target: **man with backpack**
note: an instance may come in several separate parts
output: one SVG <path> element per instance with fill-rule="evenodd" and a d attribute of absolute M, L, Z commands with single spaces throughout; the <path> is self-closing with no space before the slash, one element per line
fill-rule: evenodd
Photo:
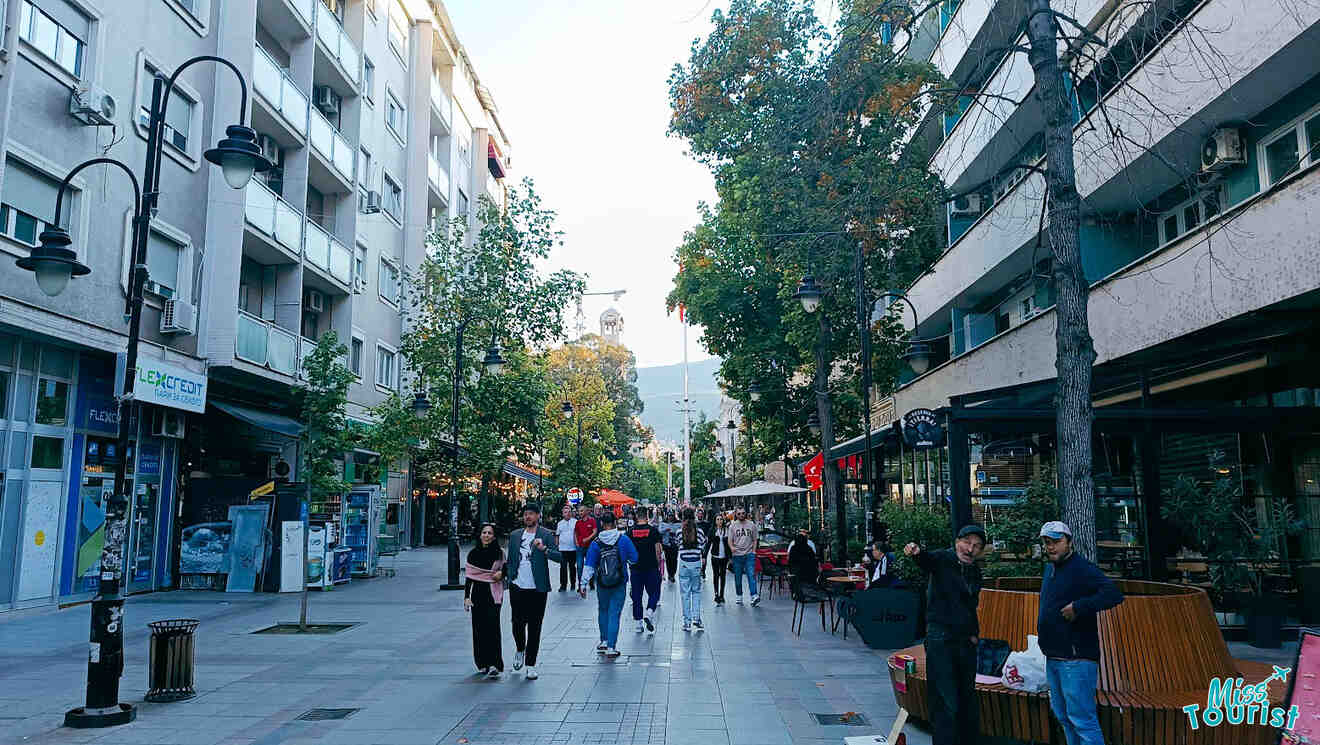
<path fill-rule="evenodd" d="M 583 573 L 579 580 L 579 596 L 585 599 L 589 582 L 595 581 L 598 601 L 600 640 L 596 651 L 611 658 L 618 657 L 617 642 L 622 611 L 628 587 L 628 564 L 635 564 L 639 558 L 637 549 L 628 537 L 615 528 L 615 516 L 606 510 L 599 518 L 601 531 L 588 549 Z"/>

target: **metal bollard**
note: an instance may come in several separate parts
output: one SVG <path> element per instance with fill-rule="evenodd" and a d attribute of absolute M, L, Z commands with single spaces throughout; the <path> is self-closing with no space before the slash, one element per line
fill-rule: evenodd
<path fill-rule="evenodd" d="M 196 695 L 194 687 L 194 668 L 195 632 L 200 622 L 195 619 L 174 619 L 155 622 L 148 624 L 153 632 L 150 641 L 149 690 L 144 699 L 150 702 L 169 702 L 187 699 Z"/>

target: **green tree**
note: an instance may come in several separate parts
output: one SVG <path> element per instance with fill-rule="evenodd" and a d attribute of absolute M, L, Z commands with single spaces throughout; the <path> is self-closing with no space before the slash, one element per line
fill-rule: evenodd
<path fill-rule="evenodd" d="M 895 58 L 876 29 L 858 26 L 853 4 L 844 2 L 836 38 L 815 19 L 811 0 L 734 0 L 727 11 L 714 11 L 712 33 L 694 43 L 687 65 L 677 65 L 670 79 L 671 133 L 686 140 L 693 155 L 714 172 L 720 204 L 704 209 L 701 223 L 688 234 L 677 252 L 681 268 L 668 302 L 685 305 L 694 322 L 704 326 L 703 344 L 722 359 L 721 376 L 752 419 L 813 406 L 822 424 L 819 439 L 805 436 L 804 419 L 765 426 L 765 444 L 790 437 L 804 450 L 831 450 L 836 438 L 860 431 L 859 334 L 855 252 L 861 247 L 864 308 L 885 289 L 904 286 L 938 255 L 943 231 L 933 218 L 944 192 L 918 146 L 909 146 L 906 135 L 919 122 L 919 110 L 903 103 L 915 92 L 941 79 L 932 66 Z M 809 316 L 791 296 L 803 275 L 813 276 L 826 293 L 821 309 Z M 836 530 L 842 544 L 846 530 L 836 463 L 826 458 L 825 490 L 836 506 Z M 746 389 L 752 383 L 781 392 L 750 408 Z M 876 351 L 892 353 L 893 346 L 881 343 Z"/>
<path fill-rule="evenodd" d="M 582 344 L 568 344 L 548 351 L 547 358 L 549 393 L 543 408 L 547 424 L 546 453 L 557 483 L 566 486 L 576 486 L 589 493 L 609 484 L 614 463 L 609 456 L 615 449 L 616 403 L 613 399 L 596 350 Z M 572 416 L 567 416 L 562 408 L 565 402 L 571 403 Z"/>
<path fill-rule="evenodd" d="M 724 466 L 718 461 L 716 430 L 720 423 L 715 420 L 708 420 L 704 411 L 699 413 L 697 420 L 691 424 L 689 467 L 691 472 L 690 484 L 693 501 L 714 491 L 708 484 L 714 486 L 724 472 Z M 681 472 L 677 481 L 681 485 Z"/>
<path fill-rule="evenodd" d="M 535 446 L 533 413 L 543 410 L 547 391 L 543 368 L 526 350 L 544 348 L 565 335 L 562 309 L 583 291 L 583 277 L 566 269 L 548 273 L 541 269 L 554 247 L 562 245 L 561 234 L 554 229 L 555 212 L 544 208 L 529 179 L 510 189 L 504 210 L 482 197 L 473 233 L 462 216 L 428 237 L 427 258 L 408 276 L 402 349 L 415 391 L 435 385 L 432 406 L 419 424 L 422 449 L 452 451 L 449 441 L 453 378 L 459 330 L 463 331 L 463 374 L 459 380 L 460 438 L 465 456 L 460 464 L 460 475 L 479 475 L 484 496 L 508 456 L 529 454 Z M 487 375 L 482 363 L 489 347 L 500 346 L 508 363 L 504 375 Z M 437 463 L 449 461 L 435 452 L 420 453 L 421 460 Z M 492 513 L 488 498 L 482 498 L 480 513 L 486 519 Z"/>

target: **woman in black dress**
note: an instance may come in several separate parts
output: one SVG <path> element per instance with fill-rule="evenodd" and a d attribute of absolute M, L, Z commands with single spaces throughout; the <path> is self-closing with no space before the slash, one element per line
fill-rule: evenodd
<path fill-rule="evenodd" d="M 481 529 L 478 544 L 469 553 L 467 559 L 464 607 L 472 614 L 472 631 L 474 660 L 479 670 L 491 678 L 498 678 L 504 667 L 502 656 L 500 616 L 503 596 L 503 577 L 504 555 L 496 539 L 495 527 L 487 522 Z"/>

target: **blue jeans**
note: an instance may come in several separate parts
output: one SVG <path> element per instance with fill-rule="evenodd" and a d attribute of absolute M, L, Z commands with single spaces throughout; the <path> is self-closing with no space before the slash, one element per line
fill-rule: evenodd
<path fill-rule="evenodd" d="M 587 552 L 589 547 L 581 547 L 576 551 L 577 577 L 582 577 L 585 564 L 584 564 Z"/>
<path fill-rule="evenodd" d="M 633 570 L 631 580 L 632 613 L 634 621 L 640 621 L 643 616 L 642 596 L 644 589 L 647 597 L 647 609 L 654 611 L 659 602 L 661 587 L 661 580 L 659 568 L 651 570 Z"/>
<path fill-rule="evenodd" d="M 1051 710 L 1064 729 L 1067 745 L 1105 745 L 1097 716 L 1096 690 L 1098 675 L 1098 662 L 1083 659 L 1067 660 L 1047 659 L 1047 678 L 1049 686 Z"/>
<path fill-rule="evenodd" d="M 680 563 L 678 570 L 678 578 L 684 621 L 688 623 L 701 620 L 701 595 L 702 591 L 701 568 L 699 561 L 698 563 Z"/>
<path fill-rule="evenodd" d="M 598 583 L 596 589 L 599 613 L 598 620 L 601 641 L 606 642 L 611 649 L 616 647 L 619 631 L 621 615 L 627 593 L 628 582 L 624 582 L 615 587 L 607 588 L 602 586 Z"/>
<path fill-rule="evenodd" d="M 757 596 L 757 584 L 755 576 L 755 562 L 756 558 L 753 553 L 740 556 L 734 555 L 731 560 L 735 581 L 735 592 L 738 597 L 742 597 L 742 577 L 746 576 L 750 595 Z"/>

